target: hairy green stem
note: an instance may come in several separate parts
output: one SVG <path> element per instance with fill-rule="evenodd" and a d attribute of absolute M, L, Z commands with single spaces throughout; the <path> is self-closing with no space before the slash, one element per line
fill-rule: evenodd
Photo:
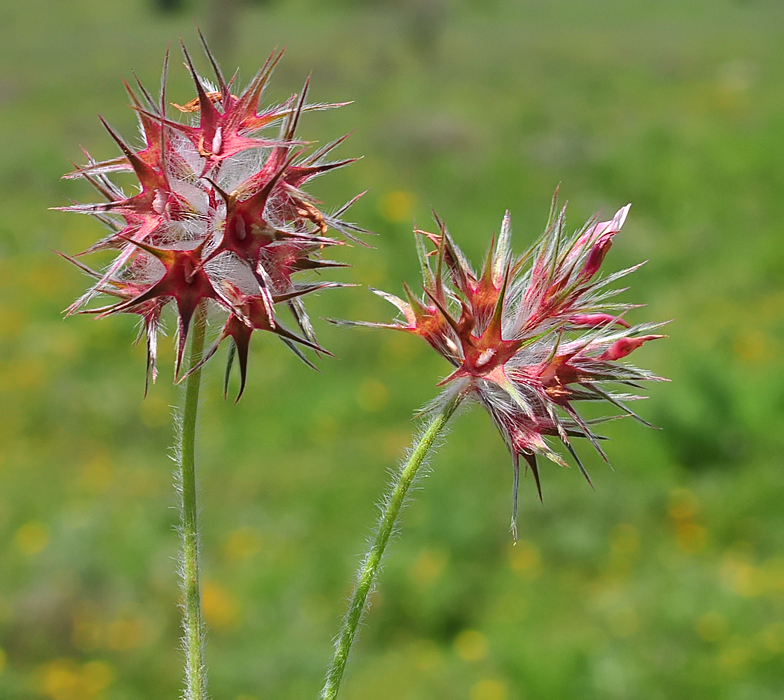
<path fill-rule="evenodd" d="M 181 568 L 183 599 L 183 646 L 185 654 L 185 666 L 186 700 L 206 700 L 206 668 L 204 662 L 204 635 L 201 606 L 199 553 L 200 548 L 195 463 L 195 440 L 201 378 L 201 369 L 197 369 L 187 379 L 184 401 L 178 425 L 179 482 L 181 499 L 181 517 L 180 530 L 182 547 Z M 202 359 L 206 327 L 206 306 L 203 302 L 196 311 L 193 324 L 188 366 L 192 369 Z"/>
<path fill-rule="evenodd" d="M 321 696 L 322 700 L 335 700 L 356 635 L 358 626 L 366 607 L 366 603 L 390 537 L 393 532 L 402 506 L 406 500 L 406 496 L 424 460 L 461 401 L 463 396 L 459 394 L 435 415 L 419 439 L 413 446 L 409 459 L 402 467 L 392 482 L 388 497 L 384 500 L 375 537 L 358 571 L 356 586 L 337 641 L 333 658 Z"/>

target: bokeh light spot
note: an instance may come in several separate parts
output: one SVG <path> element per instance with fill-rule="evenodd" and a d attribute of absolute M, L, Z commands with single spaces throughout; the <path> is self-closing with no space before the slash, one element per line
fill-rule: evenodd
<path fill-rule="evenodd" d="M 37 554 L 44 550 L 49 544 L 49 529 L 45 524 L 39 521 L 30 521 L 19 528 L 14 537 L 14 541 L 17 548 L 21 553 L 27 556 L 32 556 Z"/>
<path fill-rule="evenodd" d="M 750 598 L 756 597 L 765 592 L 768 576 L 764 569 L 753 565 L 745 553 L 737 551 L 732 551 L 724 555 L 721 572 L 723 582 L 728 588 L 741 597 Z"/>
<path fill-rule="evenodd" d="M 675 539 L 681 549 L 690 554 L 696 554 L 705 549 L 707 542 L 707 529 L 695 521 L 699 513 L 699 503 L 695 495 L 687 489 L 680 488 L 672 490 L 669 497 L 668 517 L 673 528 Z"/>
<path fill-rule="evenodd" d="M 252 557 L 260 551 L 262 542 L 260 534 L 254 529 L 248 527 L 244 527 L 235 530 L 230 533 L 226 539 L 224 546 L 224 553 L 227 559 L 231 561 L 237 561 L 246 559 Z"/>
<path fill-rule="evenodd" d="M 508 690 L 506 684 L 498 680 L 492 679 L 479 680 L 471 689 L 470 694 L 470 700 L 506 700 L 509 696 Z"/>
<path fill-rule="evenodd" d="M 774 355 L 771 349 L 773 345 L 772 339 L 768 338 L 761 332 L 757 330 L 744 332 L 736 337 L 733 344 L 733 349 L 737 357 L 744 362 L 751 364 L 759 364 L 773 359 Z"/>
<path fill-rule="evenodd" d="M 356 399 L 359 406 L 364 410 L 370 412 L 374 412 L 383 409 L 388 400 L 388 390 L 380 381 L 371 378 L 364 381 L 358 389 Z"/>
<path fill-rule="evenodd" d="M 635 610 L 630 607 L 624 607 L 612 611 L 609 618 L 609 622 L 610 630 L 614 636 L 621 638 L 626 638 L 630 637 L 636 633 L 639 627 L 639 618 Z"/>
<path fill-rule="evenodd" d="M 236 625 L 239 620 L 239 605 L 233 596 L 221 586 L 215 582 L 208 581 L 204 583 L 202 595 L 203 609 L 205 619 L 214 629 L 226 630 Z"/>
<path fill-rule="evenodd" d="M 142 423 L 149 428 L 156 428 L 166 426 L 170 422 L 171 410 L 170 406 L 162 398 L 152 395 L 148 395 L 139 405 L 139 413 Z"/>
<path fill-rule="evenodd" d="M 725 616 L 720 613 L 714 611 L 710 611 L 699 617 L 696 623 L 696 628 L 697 632 L 702 639 L 709 642 L 715 642 L 724 638 L 727 634 L 729 626 Z"/>
<path fill-rule="evenodd" d="M 743 639 L 738 637 L 730 640 L 728 644 L 720 653 L 718 659 L 720 667 L 727 675 L 734 676 L 740 676 L 746 673 L 752 655 L 752 651 Z"/>
<path fill-rule="evenodd" d="M 516 544 L 510 547 L 508 558 L 510 567 L 512 570 L 524 579 L 533 580 L 539 578 L 542 573 L 542 569 L 541 556 L 538 548 L 531 543 L 525 540 L 518 540 Z"/>
<path fill-rule="evenodd" d="M 443 656 L 439 647 L 434 641 L 426 639 L 420 639 L 412 644 L 412 650 L 414 657 L 414 664 L 416 668 L 422 671 L 429 671 L 440 666 L 443 662 Z"/>
<path fill-rule="evenodd" d="M 760 640 L 767 651 L 773 654 L 784 653 L 784 622 L 774 622 L 763 630 L 760 634 Z"/>
<path fill-rule="evenodd" d="M 103 661 L 90 661 L 79 667 L 75 661 L 61 658 L 52 661 L 44 666 L 42 670 L 42 692 L 55 700 L 90 700 L 98 695 L 112 684 L 115 678 L 114 668 L 109 664 Z"/>
<path fill-rule="evenodd" d="M 93 697 L 110 686 L 114 682 L 115 674 L 113 667 L 108 663 L 101 661 L 92 661 L 87 663 L 83 666 L 81 675 L 85 693 L 89 697 Z"/>
<path fill-rule="evenodd" d="M 73 626 L 71 639 L 74 646 L 81 651 L 88 652 L 96 650 L 101 646 L 103 639 L 103 631 L 98 613 L 93 607 L 87 603 L 81 603 L 75 607 L 72 620 Z"/>
<path fill-rule="evenodd" d="M 619 524 L 614 529 L 611 535 L 610 542 L 610 546 L 613 553 L 618 556 L 626 558 L 631 557 L 639 551 L 640 544 L 638 530 L 631 525 L 627 524 Z"/>
<path fill-rule="evenodd" d="M 79 692 L 79 678 L 75 664 L 69 659 L 58 659 L 47 664 L 43 670 L 42 689 L 45 694 L 57 700 L 77 700 Z"/>
<path fill-rule="evenodd" d="M 671 520 L 676 521 L 688 520 L 694 518 L 698 511 L 699 505 L 697 498 L 690 490 L 682 488 L 678 488 L 671 491 L 669 495 L 668 514 Z"/>
<path fill-rule="evenodd" d="M 104 493 L 109 487 L 113 478 L 113 466 L 107 455 L 97 455 L 87 462 L 80 476 L 80 483 L 83 489 L 88 493 L 92 495 L 98 495 Z"/>
<path fill-rule="evenodd" d="M 340 421 L 333 415 L 322 413 L 315 416 L 310 422 L 308 429 L 308 435 L 313 442 L 320 445 L 324 445 L 333 442 L 340 431 Z"/>
<path fill-rule="evenodd" d="M 679 545 L 684 551 L 691 554 L 695 554 L 701 551 L 705 548 L 707 540 L 707 532 L 706 528 L 695 523 L 680 523 L 676 528 L 676 538 Z"/>
<path fill-rule="evenodd" d="M 414 196 L 411 192 L 402 190 L 387 192 L 381 199 L 379 203 L 379 211 L 386 220 L 393 223 L 399 223 L 409 221 L 412 216 L 415 201 Z"/>
<path fill-rule="evenodd" d="M 474 630 L 464 630 L 455 638 L 454 645 L 455 651 L 459 657 L 466 661 L 479 661 L 485 658 L 488 652 L 488 646 L 486 636 L 479 632 Z"/>
<path fill-rule="evenodd" d="M 110 624 L 107 629 L 107 644 L 111 649 L 119 651 L 125 651 L 139 647 L 144 644 L 146 627 L 144 620 L 140 618 L 131 616 L 126 616 L 117 619 Z"/>
<path fill-rule="evenodd" d="M 449 551 L 441 548 L 434 548 L 426 547 L 420 553 L 414 561 L 410 569 L 409 574 L 410 580 L 416 585 L 426 587 L 435 583 L 443 573 L 449 561 L 450 556 Z"/>

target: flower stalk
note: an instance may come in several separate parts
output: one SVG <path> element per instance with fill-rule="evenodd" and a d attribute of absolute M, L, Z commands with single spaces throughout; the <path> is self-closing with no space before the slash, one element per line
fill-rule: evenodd
<path fill-rule="evenodd" d="M 459 404 L 465 400 L 477 402 L 487 410 L 511 452 L 513 471 L 511 536 L 516 540 L 520 456 L 531 470 L 540 500 L 542 496 L 537 455 L 564 466 L 569 466 L 547 441 L 557 438 L 570 453 L 590 485 L 590 478 L 571 443 L 573 438 L 585 438 L 607 460 L 593 426 L 613 416 L 585 420 L 574 405 L 586 401 L 603 401 L 650 426 L 625 404 L 642 397 L 627 392 L 644 381 L 661 380 L 653 373 L 619 362 L 643 344 L 665 336 L 650 333 L 663 324 L 641 323 L 633 326 L 622 317 L 637 306 L 613 299 L 620 291 L 607 286 L 633 271 L 637 266 L 603 277 L 598 274 L 603 260 L 626 219 L 630 204 L 619 210 L 610 222 L 593 219 L 570 237 L 566 232 L 564 208 L 558 214 L 555 197 L 545 233 L 522 257 L 511 254 L 511 221 L 507 211 L 497 241 L 494 236 L 480 272 L 475 271 L 452 239 L 444 223 L 437 216 L 438 234 L 416 229 L 415 236 L 423 277 L 424 296 L 418 296 L 404 283 L 405 299 L 379 290 L 371 290 L 394 305 L 401 314 L 395 322 L 334 321 L 339 324 L 383 328 L 419 335 L 451 365 L 453 371 L 437 385 L 444 388 L 429 413 L 434 416 L 395 480 L 384 504 L 375 539 L 360 569 L 354 593 L 336 644 L 334 657 L 321 698 L 335 700 L 366 601 L 406 495 L 425 456 Z"/>
<path fill-rule="evenodd" d="M 365 610 L 368 596 L 372 588 L 390 537 L 394 530 L 402 507 L 405 502 L 408 492 L 427 456 L 434 447 L 437 440 L 465 396 L 459 393 L 454 395 L 432 419 L 419 439 L 413 446 L 408 460 L 394 477 L 387 498 L 383 501 L 378 526 L 372 543 L 359 568 L 354 591 L 336 644 L 333 658 L 321 696 L 322 700 L 336 700 L 351 649 L 355 640 L 358 626 Z"/>
<path fill-rule="evenodd" d="M 243 89 L 232 76 L 228 82 L 200 32 L 201 45 L 214 75 L 210 80 L 201 76 L 183 42 L 182 52 L 195 89 L 194 97 L 180 105 L 167 98 L 168 49 L 164 61 L 160 91 L 155 98 L 139 80 L 124 85 L 140 124 L 140 141 L 128 143 L 104 119 L 100 119 L 121 153 L 102 162 L 85 153 L 87 162 L 63 177 L 84 180 L 95 188 L 102 201 L 56 208 L 92 216 L 106 228 L 105 236 L 76 256 L 59 253 L 92 280 L 92 286 L 66 310 L 66 314 L 93 314 L 99 318 L 131 313 L 140 319 L 140 338 L 146 338 L 147 352 L 145 395 L 158 376 L 157 349 L 166 313 L 176 316 L 175 383 L 186 382 L 182 408 L 175 415 L 177 486 L 181 500 L 180 557 L 185 665 L 185 700 L 207 700 L 200 587 L 198 511 L 194 453 L 202 366 L 214 356 L 225 340 L 229 347 L 223 394 L 227 393 L 234 365 L 239 369 L 238 401 L 245 388 L 250 346 L 256 330 L 277 336 L 302 362 L 315 369 L 306 349 L 318 358 L 332 355 L 317 342 L 303 299 L 317 291 L 354 285 L 322 280 L 320 272 L 346 264 L 322 257 L 329 249 L 347 244 L 368 231 L 342 218 L 362 193 L 335 209 L 327 209 L 304 188 L 313 179 L 354 162 L 355 158 L 331 159 L 347 135 L 313 150 L 296 134 L 303 114 L 339 107 L 346 103 L 309 103 L 310 79 L 284 102 L 265 107 L 260 101 L 283 52 L 275 50 Z M 82 255 L 111 250 L 116 257 L 104 269 L 94 269 L 81 260 Z M 208 311 L 222 326 L 212 345 L 204 348 Z M 113 179 L 117 173 L 135 174 L 139 187 L 128 193 Z M 280 310 L 295 322 L 285 326 Z M 180 114 L 171 119 L 171 107 Z"/>
<path fill-rule="evenodd" d="M 201 603 L 199 554 L 200 542 L 195 465 L 195 440 L 201 378 L 201 362 L 204 348 L 207 313 L 206 305 L 202 302 L 197 309 L 195 316 L 189 356 L 189 368 L 196 368 L 187 378 L 182 412 L 176 424 L 179 463 L 177 477 L 181 499 L 181 514 L 180 531 L 182 548 L 180 566 L 182 593 L 183 625 L 183 649 L 185 653 L 185 678 L 186 686 L 185 699 L 190 700 L 206 700 L 207 675 L 204 660 L 204 634 Z"/>

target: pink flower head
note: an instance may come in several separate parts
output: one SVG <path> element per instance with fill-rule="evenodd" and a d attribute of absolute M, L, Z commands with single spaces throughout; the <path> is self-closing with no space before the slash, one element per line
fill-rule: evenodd
<path fill-rule="evenodd" d="M 642 397 L 618 392 L 613 386 L 636 386 L 639 381 L 660 379 L 649 372 L 617 362 L 644 343 L 664 336 L 650 333 L 662 324 L 645 323 L 632 326 L 620 317 L 634 306 L 613 300 L 620 291 L 609 286 L 639 265 L 601 278 L 597 273 L 614 236 L 620 231 L 629 209 L 628 204 L 609 222 L 591 223 L 570 237 L 565 231 L 565 208 L 556 215 L 554 206 L 545 234 L 521 258 L 512 256 L 510 216 L 506 213 L 497 242 L 492 242 L 480 273 L 475 273 L 439 218 L 437 234 L 415 231 L 424 282 L 424 296 L 418 297 L 405 285 L 406 300 L 373 289 L 400 310 L 403 320 L 389 324 L 347 322 L 356 325 L 384 327 L 420 335 L 453 366 L 454 371 L 439 384 L 445 388 L 434 406 L 442 406 L 459 395 L 477 400 L 487 410 L 512 453 L 514 472 L 514 504 L 512 526 L 515 534 L 520 455 L 532 470 L 540 500 L 542 495 L 537 460 L 538 454 L 564 466 L 565 462 L 549 443 L 549 438 L 556 438 L 567 448 L 590 484 L 590 480 L 572 445 L 572 438 L 587 438 L 606 461 L 594 424 L 609 419 L 585 420 L 575 408 L 580 401 L 604 401 L 645 423 L 624 402 Z M 425 240 L 433 244 L 434 250 L 426 251 Z"/>
<path fill-rule="evenodd" d="M 302 189 L 309 180 L 355 160 L 328 160 L 328 155 L 344 140 L 345 136 L 308 155 L 295 133 L 302 113 L 341 105 L 307 103 L 308 79 L 301 92 L 282 104 L 260 109 L 260 98 L 282 53 L 273 53 L 244 90 L 237 90 L 234 77 L 226 81 L 202 37 L 204 49 L 215 74 L 215 85 L 199 76 L 184 45 L 182 50 L 195 85 L 196 98 L 182 106 L 171 103 L 184 115 L 184 122 L 169 118 L 166 96 L 167 53 L 159 99 L 154 99 L 138 80 L 136 89 L 124 83 L 139 120 L 142 144 L 135 149 L 101 120 L 122 153 L 116 158 L 98 163 L 87 154 L 87 163 L 65 177 L 86 179 L 106 201 L 96 204 L 78 204 L 60 209 L 90 214 L 106 225 L 109 234 L 80 255 L 109 248 L 118 254 L 101 273 L 64 255 L 97 282 L 66 311 L 97 314 L 134 313 L 142 318 L 142 331 L 147 337 L 148 364 L 147 381 L 155 380 L 157 339 L 164 307 L 175 307 L 178 333 L 175 375 L 178 381 L 191 319 L 202 302 L 225 317 L 222 332 L 203 360 L 211 358 L 222 340 L 230 337 L 239 360 L 241 383 L 238 399 L 245 385 L 249 341 L 254 329 L 274 333 L 310 365 L 301 348 L 325 352 L 318 344 L 301 298 L 310 292 L 342 285 L 298 280 L 300 273 L 342 265 L 322 258 L 323 249 L 344 243 L 327 235 L 332 228 L 353 241 L 364 230 L 340 218 L 357 197 L 333 213 L 322 210 L 320 203 Z M 109 178 L 116 172 L 134 173 L 140 190 L 129 195 Z M 282 303 L 288 307 L 300 333 L 286 329 L 276 311 Z M 91 308 L 88 303 L 99 294 L 116 298 L 115 304 Z M 276 125 L 277 133 L 267 135 L 266 130 Z"/>

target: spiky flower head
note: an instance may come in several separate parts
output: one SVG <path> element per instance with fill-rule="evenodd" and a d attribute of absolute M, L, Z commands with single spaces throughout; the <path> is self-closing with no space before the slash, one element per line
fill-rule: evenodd
<path fill-rule="evenodd" d="M 424 282 L 424 296 L 416 295 L 404 282 L 405 300 L 378 290 L 371 290 L 396 306 L 403 318 L 395 323 L 341 322 L 356 325 L 388 328 L 419 335 L 455 368 L 439 385 L 445 387 L 433 410 L 460 397 L 477 400 L 487 411 L 503 437 L 513 457 L 514 476 L 512 529 L 515 537 L 520 456 L 533 473 L 540 500 L 542 496 L 537 458 L 538 454 L 566 467 L 566 463 L 547 441 L 550 436 L 559 440 L 574 458 L 586 480 L 591 481 L 571 443 L 573 438 L 587 438 L 606 461 L 594 424 L 611 418 L 585 420 L 575 408 L 580 401 L 605 401 L 647 425 L 625 403 L 642 397 L 619 391 L 617 387 L 637 387 L 639 381 L 660 379 L 651 373 L 619 361 L 646 342 L 663 336 L 650 333 L 663 324 L 647 323 L 630 326 L 622 316 L 635 305 L 618 302 L 613 298 L 623 290 L 611 287 L 614 282 L 637 269 L 639 265 L 603 277 L 598 274 L 605 256 L 625 220 L 630 206 L 621 208 L 610 221 L 592 220 L 572 236 L 566 234 L 565 207 L 557 213 L 554 199 L 548 225 L 542 237 L 522 256 L 514 257 L 510 248 L 511 230 L 509 211 L 505 215 L 497 241 L 493 240 L 480 272 L 475 272 L 437 216 L 438 232 L 414 231 Z"/>
<path fill-rule="evenodd" d="M 64 177 L 86 179 L 106 200 L 97 204 L 78 204 L 60 209 L 92 215 L 108 227 L 108 235 L 77 256 L 108 249 L 118 253 L 106 269 L 98 272 L 71 257 L 63 255 L 96 281 L 66 312 L 112 315 L 127 312 L 141 317 L 141 332 L 147 339 L 147 384 L 157 376 L 156 349 L 164 307 L 174 306 L 177 316 L 177 344 L 175 378 L 179 378 L 189 328 L 198 305 L 208 304 L 226 317 L 217 341 L 205 354 L 203 362 L 211 357 L 225 338 L 232 338 L 229 368 L 236 353 L 239 361 L 241 381 L 238 399 L 244 389 L 250 337 L 255 329 L 274 333 L 309 365 L 301 347 L 324 353 L 316 339 L 301 297 L 319 289 L 342 286 L 336 283 L 296 280 L 300 272 L 343 266 L 321 257 L 323 249 L 345 242 L 327 235 L 331 228 L 352 241 L 365 230 L 340 218 L 358 196 L 332 214 L 320 209 L 320 203 L 302 189 L 309 180 L 356 160 L 328 160 L 345 136 L 311 153 L 295 134 L 301 114 L 342 105 L 307 103 L 309 78 L 300 92 L 283 103 L 261 109 L 258 102 L 283 52 L 274 52 L 242 92 L 236 88 L 236 74 L 227 82 L 200 33 L 204 49 L 214 72 L 214 84 L 199 76 L 183 43 L 182 50 L 195 86 L 196 97 L 184 105 L 172 104 L 184 121 L 170 118 L 166 95 L 167 51 L 159 97 L 155 99 L 136 78 L 136 87 L 124 84 L 139 121 L 142 147 L 133 148 L 101 119 L 123 155 L 99 163 L 86 152 L 87 163 Z M 139 181 L 139 192 L 128 195 L 109 176 L 131 171 Z M 299 331 L 295 332 L 282 325 L 276 309 L 283 303 L 290 309 Z M 102 295 L 115 299 L 110 305 L 92 306 L 88 303 Z"/>

